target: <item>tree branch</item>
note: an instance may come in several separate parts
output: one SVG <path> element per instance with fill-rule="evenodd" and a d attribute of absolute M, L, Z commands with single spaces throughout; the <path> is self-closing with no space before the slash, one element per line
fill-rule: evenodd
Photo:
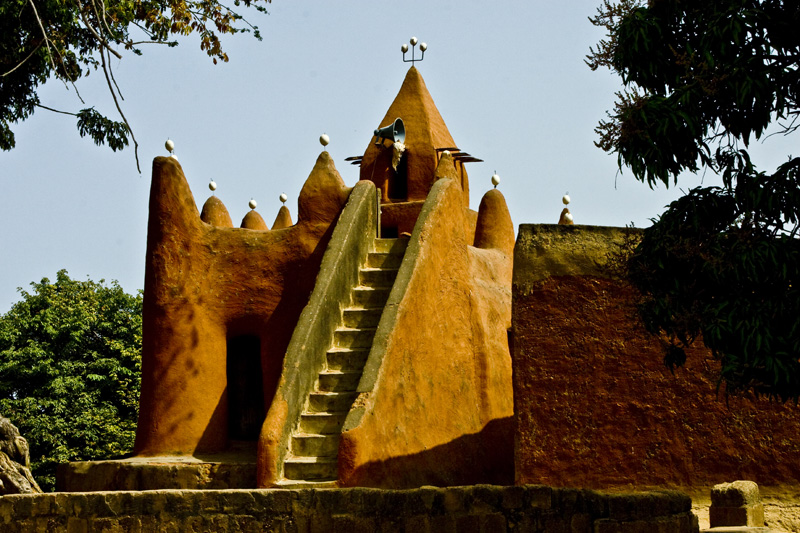
<path fill-rule="evenodd" d="M 42 42 L 40 42 L 25 58 L 14 67 L 10 70 L 2 74 L 0 77 L 4 77 L 12 73 L 19 68 L 32 57 L 33 54 L 41 48 Z"/>
<path fill-rule="evenodd" d="M 107 40 L 98 34 L 96 30 L 92 27 L 82 9 L 81 8 L 80 4 L 78 4 L 78 11 L 83 21 L 85 26 L 93 35 L 97 39 L 101 46 L 101 48 L 104 48 L 115 55 L 118 59 L 122 59 L 122 56 L 109 45 Z"/>
<path fill-rule="evenodd" d="M 50 41 L 48 36 L 45 30 L 41 19 L 38 14 L 38 12 L 34 3 L 33 0 L 29 0 L 29 2 L 32 7 L 33 11 L 43 35 L 44 41 L 46 46 L 48 50 L 48 59 L 49 59 L 54 71 L 55 71 L 57 75 L 57 68 L 53 60 L 52 53 L 50 46 Z"/>
<path fill-rule="evenodd" d="M 78 115 L 75 113 L 63 111 L 48 107 L 37 103 L 36 106 L 50 111 L 62 114 L 74 116 Z"/>
<path fill-rule="evenodd" d="M 122 110 L 113 87 L 108 71 L 107 62 L 106 64 L 105 54 L 101 53 L 101 57 L 102 69 L 117 110 L 124 122 L 130 134 L 134 144 L 134 151 L 137 169 L 141 174 L 141 170 L 138 155 L 138 143 L 127 119 Z"/>

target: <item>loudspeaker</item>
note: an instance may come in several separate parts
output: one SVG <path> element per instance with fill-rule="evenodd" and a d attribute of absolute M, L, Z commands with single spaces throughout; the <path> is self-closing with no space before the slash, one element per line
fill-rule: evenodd
<path fill-rule="evenodd" d="M 402 119 L 398 118 L 390 125 L 376 130 L 375 129 L 374 134 L 376 137 L 376 144 L 380 144 L 383 139 L 389 139 L 393 142 L 404 142 L 405 138 L 405 128 Z"/>

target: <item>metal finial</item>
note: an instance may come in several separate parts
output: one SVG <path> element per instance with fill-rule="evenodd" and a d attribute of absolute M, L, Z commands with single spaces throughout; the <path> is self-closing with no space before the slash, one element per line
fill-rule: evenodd
<path fill-rule="evenodd" d="M 412 56 L 410 60 L 406 59 L 405 55 L 409 48 L 409 44 L 404 44 L 400 47 L 403 54 L 403 62 L 411 62 L 413 67 L 416 61 L 422 61 L 424 58 L 424 54 L 427 49 L 427 45 L 424 41 L 418 45 L 422 53 L 420 58 L 416 58 L 415 55 L 416 48 L 418 41 L 416 37 L 412 37 L 410 41 L 412 52 Z"/>

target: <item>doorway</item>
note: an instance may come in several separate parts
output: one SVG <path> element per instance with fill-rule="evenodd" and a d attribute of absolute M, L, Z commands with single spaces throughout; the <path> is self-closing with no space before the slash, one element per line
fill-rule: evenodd
<path fill-rule="evenodd" d="M 227 387 L 228 409 L 228 431 L 230 440 L 249 441 L 257 441 L 265 416 L 260 340 L 258 336 L 244 335 L 228 339 L 227 346 Z"/>

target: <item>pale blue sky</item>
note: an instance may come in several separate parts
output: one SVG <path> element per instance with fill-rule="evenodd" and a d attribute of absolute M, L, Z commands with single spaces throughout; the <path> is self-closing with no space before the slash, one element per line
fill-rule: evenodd
<path fill-rule="evenodd" d="M 486 161 L 468 165 L 474 208 L 490 185 L 490 177 L 496 169 L 515 224 L 557 222 L 563 193 L 569 191 L 576 224 L 644 226 L 681 192 L 675 189 L 652 191 L 625 172 L 617 176 L 616 159 L 595 148 L 593 128 L 611 106 L 620 82 L 608 72 L 591 72 L 582 60 L 602 34 L 587 21 L 601 0 L 539 1 L 336 2 L 274 0 L 268 16 L 249 12 L 249 18 L 262 29 L 263 42 L 241 35 L 223 41 L 232 61 L 214 66 L 190 37 L 177 48 L 149 47 L 142 57 L 127 56 L 113 67 L 126 100 L 123 104 L 140 144 L 141 176 L 136 172 L 131 149 L 117 154 L 78 137 L 73 119 L 41 110 L 30 120 L 16 127 L 17 149 L 0 153 L 0 275 L 0 313 L 20 298 L 15 290 L 65 267 L 75 279 L 116 279 L 130 292 L 143 288 L 147 209 L 152 157 L 166 154 L 162 144 L 170 136 L 199 206 L 207 199 L 209 178 L 218 182 L 217 192 L 238 224 L 252 196 L 258 201 L 260 214 L 271 224 L 280 205 L 279 194 L 286 192 L 294 219 L 297 195 L 321 148 L 317 139 L 324 131 L 332 138 L 328 149 L 348 186 L 358 181 L 358 169 L 343 160 L 363 153 L 402 82 L 409 65 L 402 63 L 400 48 L 413 34 L 429 45 L 419 69 L 458 147 Z M 82 107 L 74 92 L 52 81 L 40 93 L 43 104 L 74 112 Z M 83 97 L 105 113 L 115 113 L 99 73 L 78 83 Z M 785 160 L 789 145 L 778 138 L 763 150 L 772 162 Z M 690 176 L 679 184 L 685 190 L 699 184 L 701 179 Z"/>

